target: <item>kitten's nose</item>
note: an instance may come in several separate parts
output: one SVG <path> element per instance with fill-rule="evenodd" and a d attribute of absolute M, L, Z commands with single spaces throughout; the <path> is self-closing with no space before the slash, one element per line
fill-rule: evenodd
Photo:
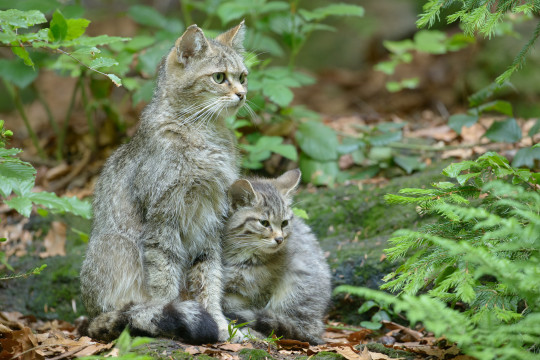
<path fill-rule="evenodd" d="M 283 242 L 284 238 L 282 237 L 277 237 L 273 239 L 275 240 L 277 244 L 281 244 Z"/>
<path fill-rule="evenodd" d="M 240 100 L 242 100 L 244 97 L 245 96 L 245 92 L 237 92 L 236 95 L 239 99 Z"/>

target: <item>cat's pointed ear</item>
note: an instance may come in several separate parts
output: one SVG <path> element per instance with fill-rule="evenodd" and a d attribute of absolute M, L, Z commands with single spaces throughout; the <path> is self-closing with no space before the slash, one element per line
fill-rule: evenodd
<path fill-rule="evenodd" d="M 181 37 L 177 39 L 175 43 L 176 53 L 178 62 L 186 66 L 191 59 L 198 56 L 203 54 L 208 48 L 209 44 L 201 28 L 194 24 L 189 26 Z"/>
<path fill-rule="evenodd" d="M 277 187 L 281 194 L 287 197 L 292 197 L 295 190 L 300 182 L 301 176 L 301 172 L 298 168 L 293 170 L 289 170 L 275 180 Z"/>
<path fill-rule="evenodd" d="M 226 45 L 231 47 L 240 53 L 244 53 L 244 48 L 243 44 L 245 36 L 246 29 L 245 24 L 243 19 L 240 24 L 233 28 L 217 36 L 216 40 Z"/>
<path fill-rule="evenodd" d="M 254 205 L 257 199 L 256 193 L 251 184 L 248 180 L 244 179 L 239 179 L 234 182 L 231 186 L 229 191 L 229 195 L 231 200 L 232 208 L 236 209 L 240 207 Z"/>

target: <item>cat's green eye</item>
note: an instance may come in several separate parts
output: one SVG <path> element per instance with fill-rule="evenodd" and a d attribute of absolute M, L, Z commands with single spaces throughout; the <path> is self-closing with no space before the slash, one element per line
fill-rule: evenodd
<path fill-rule="evenodd" d="M 282 228 L 287 226 L 289 224 L 288 220 L 284 220 L 281 225 L 282 227 Z"/>
<path fill-rule="evenodd" d="M 243 73 L 242 74 L 241 73 L 239 77 L 239 81 L 241 84 L 245 84 L 247 75 Z"/>
<path fill-rule="evenodd" d="M 219 73 L 214 73 L 212 76 L 213 79 L 216 83 L 221 84 L 225 81 L 226 78 L 225 73 L 221 72 L 217 72 Z"/>
<path fill-rule="evenodd" d="M 268 220 L 260 220 L 259 223 L 265 227 L 270 227 L 270 224 Z"/>

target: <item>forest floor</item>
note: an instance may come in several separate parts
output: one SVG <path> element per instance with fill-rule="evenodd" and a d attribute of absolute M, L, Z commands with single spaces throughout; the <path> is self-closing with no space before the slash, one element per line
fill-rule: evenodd
<path fill-rule="evenodd" d="M 341 70 L 330 70 L 320 73 L 318 84 L 297 90 L 295 101 L 320 113 L 325 124 L 344 135 L 356 136 L 360 134 L 362 126 L 388 122 L 405 122 L 404 139 L 420 144 L 418 152 L 426 166 L 445 161 L 460 161 L 493 149 L 510 158 L 521 148 L 538 141 L 525 135 L 535 122 L 531 119 L 517 119 L 523 131 L 523 140 L 517 144 L 493 143 L 484 138 L 487 127 L 498 117 L 485 116 L 476 124 L 463 130 L 460 136 L 447 125 L 448 114 L 467 109 L 459 105 L 458 96 L 448 90 L 455 63 L 450 69 L 441 65 L 441 58 L 432 58 L 431 63 L 427 60 L 418 67 L 428 73 L 426 65 L 438 70 L 443 77 L 435 92 L 433 81 L 417 90 L 407 90 L 398 95 L 383 92 L 385 78 L 373 72 L 364 73 Z M 324 337 L 326 344 L 318 346 L 287 339 L 270 339 L 266 341 L 250 341 L 243 344 L 223 343 L 193 346 L 170 340 L 159 340 L 132 348 L 137 353 L 161 359 L 177 359 L 213 357 L 223 359 L 274 359 L 297 358 L 324 359 L 342 358 L 349 359 L 467 359 L 457 347 L 421 328 L 411 328 L 395 322 L 385 321 L 381 330 L 374 331 L 330 319 Z M 103 353 L 115 358 L 131 348 L 132 342 L 104 344 L 78 334 L 74 319 L 50 316 L 42 317 L 42 313 L 51 314 L 56 310 L 46 307 L 39 314 L 28 312 L 28 307 L 6 304 L 2 305 L 0 316 L 0 359 L 65 359 Z M 23 159 L 31 162 L 38 170 L 36 181 L 38 190 L 54 191 L 58 194 L 86 198 L 92 195 L 95 182 L 105 159 L 119 143 L 107 125 L 100 129 L 100 148 L 96 153 L 88 150 L 87 131 L 82 109 L 78 108 L 70 125 L 72 130 L 66 142 L 70 148 L 70 159 L 61 162 L 38 159 L 32 148 L 22 122 L 15 113 L 0 115 L 15 135 L 10 146 L 24 148 Z M 0 237 L 9 238 L 0 248 L 10 261 L 29 257 L 48 262 L 50 267 L 71 252 L 68 236 L 79 236 L 84 243 L 86 233 L 74 227 L 69 232 L 61 221 L 48 221 L 46 227 L 41 227 L 39 217 L 23 218 L 1 203 L 0 208 Z M 35 102 L 26 105 L 27 112 L 45 148 L 54 144 L 53 134 L 47 127 L 47 119 L 39 104 Z M 400 169 L 388 169 L 371 179 L 348 181 L 347 185 L 358 188 L 369 187 L 384 189 L 393 176 L 406 176 Z M 70 79 L 59 79 L 45 73 L 38 85 L 45 95 L 55 99 L 54 89 L 71 87 Z M 126 135 L 133 134 L 140 109 L 125 109 L 123 115 L 128 126 Z M 346 155 L 340 159 L 340 169 L 345 171 L 355 166 L 351 158 Z M 11 283 L 27 280 L 14 279 L 0 283 L 0 292 L 8 292 Z M 58 95 L 55 107 L 64 109 L 69 99 Z M 62 281 L 63 274 L 74 270 L 67 266 L 60 275 L 51 277 L 50 281 Z M 307 185 L 301 192 L 317 194 L 321 189 Z M 77 302 L 66 295 L 64 300 L 70 300 L 74 315 L 81 313 L 76 307 Z M 346 245 L 352 247 L 357 240 L 353 231 Z M 75 272 L 66 286 L 77 287 Z M 20 298 L 31 297 L 31 293 L 19 293 Z M 325 224 L 331 233 L 336 230 L 331 225 Z"/>

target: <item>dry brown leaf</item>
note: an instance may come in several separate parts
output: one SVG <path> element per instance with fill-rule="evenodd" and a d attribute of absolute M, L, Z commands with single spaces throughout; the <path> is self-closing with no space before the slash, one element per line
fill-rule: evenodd
<path fill-rule="evenodd" d="M 368 351 L 367 353 L 367 358 L 363 351 L 361 356 L 357 353 L 350 347 L 342 346 L 344 347 L 335 347 L 332 349 L 336 351 L 336 352 L 344 357 L 348 360 L 372 360 L 371 356 L 370 356 Z M 366 350 L 367 351 L 367 348 L 363 348 Z"/>
<path fill-rule="evenodd" d="M 276 342 L 279 347 L 280 348 L 288 350 L 301 350 L 309 348 L 310 346 L 308 342 L 304 342 L 296 340 L 288 339 L 283 339 L 276 341 Z"/>
<path fill-rule="evenodd" d="M 234 343 L 223 343 L 225 344 L 218 345 L 217 348 L 228 351 L 237 352 L 241 350 L 246 347 L 242 344 Z"/>
<path fill-rule="evenodd" d="M 367 329 L 363 329 L 352 333 L 347 336 L 347 340 L 351 342 L 359 342 L 365 339 L 367 335 L 371 334 L 372 332 L 372 330 Z"/>
<path fill-rule="evenodd" d="M 473 149 L 469 148 L 457 148 L 459 149 L 454 149 L 445 151 L 441 153 L 441 158 L 444 159 L 455 157 L 457 158 L 464 159 L 470 158 L 473 154 Z"/>
<path fill-rule="evenodd" d="M 423 338 L 424 336 L 421 332 L 414 330 L 396 323 L 389 321 L 382 321 L 383 325 L 387 328 L 393 330 L 399 330 L 417 340 L 417 341 Z"/>
<path fill-rule="evenodd" d="M 94 355 L 105 350 L 111 349 L 113 345 L 112 343 L 107 344 L 103 344 L 94 342 L 94 343 L 89 345 L 80 351 L 75 353 L 74 356 L 76 357 L 80 357 Z"/>
<path fill-rule="evenodd" d="M 190 346 L 186 348 L 185 347 L 184 352 L 190 353 L 188 354 L 192 355 L 196 355 L 201 353 L 201 351 L 199 351 L 199 348 L 195 346 Z"/>
<path fill-rule="evenodd" d="M 66 254 L 65 250 L 66 234 L 66 225 L 61 222 L 55 221 L 51 223 L 51 227 L 49 231 L 44 240 L 44 244 L 46 251 L 39 254 L 40 258 L 45 258 L 53 256 L 65 256 Z"/>

